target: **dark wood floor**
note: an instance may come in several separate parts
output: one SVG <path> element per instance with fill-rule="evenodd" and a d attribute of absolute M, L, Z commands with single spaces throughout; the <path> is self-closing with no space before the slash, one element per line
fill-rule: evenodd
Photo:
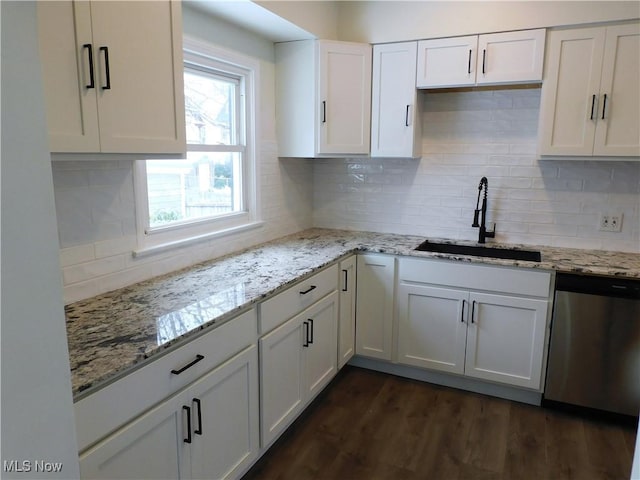
<path fill-rule="evenodd" d="M 629 479 L 636 436 L 635 429 L 536 407 L 405 379 L 358 368 L 347 366 L 321 395 L 247 474 L 243 480 L 326 479 L 330 480 L 417 479 L 555 479 Z"/>

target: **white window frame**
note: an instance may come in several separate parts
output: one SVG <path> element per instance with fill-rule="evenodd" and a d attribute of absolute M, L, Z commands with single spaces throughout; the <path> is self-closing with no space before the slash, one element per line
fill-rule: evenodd
<path fill-rule="evenodd" d="M 149 210 L 147 184 L 146 160 L 135 161 L 134 175 L 136 204 L 136 216 L 138 247 L 132 254 L 137 257 L 155 253 L 256 228 L 263 226 L 260 216 L 258 182 L 257 141 L 258 119 L 257 115 L 259 75 L 259 62 L 251 58 L 186 36 L 183 41 L 184 61 L 186 66 L 202 67 L 216 70 L 242 79 L 244 93 L 241 106 L 244 117 L 245 130 L 240 134 L 244 142 L 244 150 L 242 154 L 242 181 L 243 211 L 226 214 L 210 218 L 176 222 L 165 226 L 149 228 Z M 199 147 L 188 147 L 193 151 Z"/>

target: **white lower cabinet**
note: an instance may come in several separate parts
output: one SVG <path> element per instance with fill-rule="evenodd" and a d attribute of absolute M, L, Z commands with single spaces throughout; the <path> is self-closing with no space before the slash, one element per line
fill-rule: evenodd
<path fill-rule="evenodd" d="M 80 455 L 81 478 L 97 479 L 236 478 L 257 458 L 259 449 L 258 390 L 258 359 L 256 346 L 252 345 L 202 377 L 191 385 L 134 420 Z"/>
<path fill-rule="evenodd" d="M 392 338 L 393 330 L 393 311 L 395 272 L 395 258 L 389 255 L 367 254 L 358 255 L 357 264 L 357 300 L 356 313 L 357 317 L 356 344 L 356 354 L 383 360 L 391 360 L 393 342 Z"/>
<path fill-rule="evenodd" d="M 265 448 L 275 440 L 298 415 L 307 403 L 324 388 L 337 372 L 337 339 L 338 293 L 335 291 L 284 323 L 260 339 L 261 425 L 262 448 Z"/>
<path fill-rule="evenodd" d="M 398 362 L 404 364 L 537 390 L 541 387 L 549 301 L 550 273 L 495 267 L 449 264 L 445 262 L 403 259 L 400 261 L 398 293 Z M 481 287 L 484 291 L 498 287 L 504 291 L 492 293 L 470 289 Z"/>
<path fill-rule="evenodd" d="M 351 359 L 355 352 L 356 304 L 356 256 L 352 256 L 340 262 L 339 268 L 341 277 L 340 283 L 339 300 L 338 344 L 338 368 L 341 368 Z"/>

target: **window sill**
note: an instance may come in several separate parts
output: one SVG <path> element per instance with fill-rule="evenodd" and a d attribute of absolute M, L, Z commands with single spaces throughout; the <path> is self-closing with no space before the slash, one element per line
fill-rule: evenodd
<path fill-rule="evenodd" d="M 132 254 L 134 258 L 141 258 L 178 248 L 201 242 L 256 229 L 260 228 L 264 225 L 264 221 L 257 221 L 229 228 L 228 228 L 205 234 L 183 239 L 134 250 Z"/>

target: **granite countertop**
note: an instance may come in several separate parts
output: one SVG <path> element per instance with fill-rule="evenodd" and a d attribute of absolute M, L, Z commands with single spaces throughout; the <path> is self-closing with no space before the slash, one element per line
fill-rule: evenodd
<path fill-rule="evenodd" d="M 415 247 L 426 238 L 416 236 L 318 229 L 310 229 L 253 248 L 65 306 L 74 399 L 78 400 L 139 366 L 145 361 L 205 329 L 216 327 L 262 300 L 279 292 L 301 279 L 354 252 L 372 252 L 428 258 L 443 258 L 478 263 L 635 278 L 640 278 L 640 254 L 544 247 L 534 247 L 542 252 L 542 262 L 519 261 L 414 251 Z M 532 249 L 531 246 L 506 245 L 491 242 L 491 247 Z M 437 242 L 475 245 L 475 242 L 428 239 Z"/>

